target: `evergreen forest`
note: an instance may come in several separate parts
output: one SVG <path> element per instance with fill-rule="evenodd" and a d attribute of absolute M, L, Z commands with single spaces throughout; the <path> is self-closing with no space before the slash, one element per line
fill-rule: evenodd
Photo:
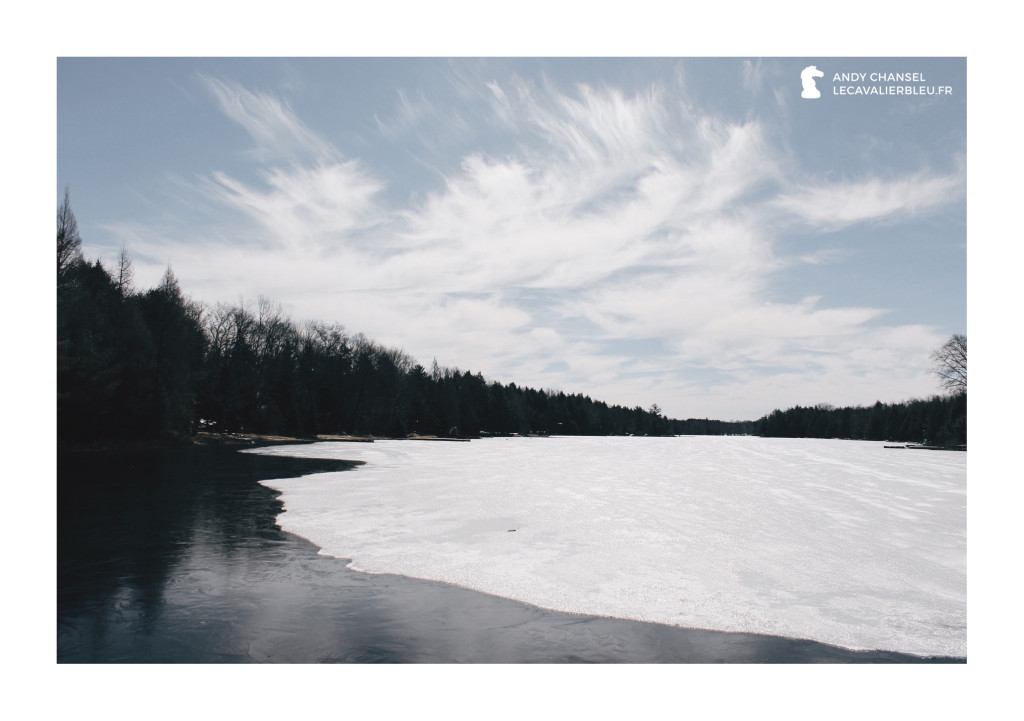
<path fill-rule="evenodd" d="M 967 397 L 965 392 L 951 395 L 888 404 L 879 402 L 867 407 L 862 406 L 837 408 L 826 404 L 809 407 L 796 406 L 785 411 L 776 410 L 757 421 L 755 433 L 768 437 L 787 437 L 834 438 L 881 441 L 905 442 L 936 446 L 953 447 L 965 445 L 967 441 Z"/>

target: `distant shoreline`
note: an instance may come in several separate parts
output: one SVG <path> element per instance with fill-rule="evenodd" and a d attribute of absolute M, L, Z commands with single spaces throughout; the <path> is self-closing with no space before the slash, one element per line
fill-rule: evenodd
<path fill-rule="evenodd" d="M 372 442 L 376 440 L 433 440 L 437 441 L 454 440 L 466 441 L 502 437 L 532 437 L 536 434 L 520 436 L 516 434 L 489 435 L 458 438 L 413 435 L 405 437 L 362 435 L 345 435 L 329 434 L 310 437 L 252 433 L 222 433 L 200 432 L 190 437 L 170 438 L 134 441 L 122 440 L 70 441 L 57 439 L 57 452 L 63 453 L 130 451 L 168 449 L 196 447 L 222 447 L 253 448 L 279 445 L 310 444 L 322 442 Z M 889 443 L 884 448 L 896 449 L 966 451 L 966 444 L 954 446 L 937 446 L 909 443 Z M 884 441 L 836 438 L 842 440 L 880 443 Z M 765 438 L 777 438 L 777 436 L 755 436 Z M 801 438 L 815 438 L 812 436 L 797 436 Z M 674 437 L 681 437 L 691 434 L 682 434 Z"/>

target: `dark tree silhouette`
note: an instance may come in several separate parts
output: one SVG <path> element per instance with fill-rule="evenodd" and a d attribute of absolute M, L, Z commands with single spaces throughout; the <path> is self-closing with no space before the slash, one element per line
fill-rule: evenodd
<path fill-rule="evenodd" d="M 940 379 L 942 386 L 948 391 L 954 394 L 965 394 L 967 390 L 967 340 L 965 335 L 955 334 L 949 338 L 944 345 L 932 353 L 933 371 Z"/>
<path fill-rule="evenodd" d="M 62 285 L 66 277 L 68 268 L 76 261 L 81 259 L 81 241 L 75 216 L 71 209 L 69 191 L 66 187 L 63 203 L 58 207 L 56 219 L 57 251 L 57 268 L 58 288 Z"/>
<path fill-rule="evenodd" d="M 122 246 L 117 263 L 118 267 L 114 275 L 116 284 L 118 289 L 123 296 L 131 295 L 133 289 L 132 284 L 133 284 L 134 272 L 131 259 L 127 252 L 126 247 Z"/>
<path fill-rule="evenodd" d="M 769 437 L 798 437 L 910 442 L 950 447 L 966 445 L 967 423 L 966 393 L 889 404 L 877 402 L 873 405 L 838 408 L 825 404 L 809 407 L 796 406 L 784 411 L 776 410 L 756 422 L 756 434 Z"/>

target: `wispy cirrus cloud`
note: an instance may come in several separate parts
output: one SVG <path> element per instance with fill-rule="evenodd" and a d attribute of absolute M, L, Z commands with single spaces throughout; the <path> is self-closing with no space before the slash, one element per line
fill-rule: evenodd
<path fill-rule="evenodd" d="M 742 62 L 743 83 L 746 88 L 752 91 L 756 92 L 761 90 L 766 72 L 764 62 L 759 58 L 754 60 L 746 60 Z"/>
<path fill-rule="evenodd" d="M 965 198 L 965 179 L 962 169 L 956 172 L 940 174 L 920 172 L 890 179 L 870 178 L 838 183 L 820 182 L 812 184 L 805 182 L 780 195 L 772 203 L 775 207 L 814 227 L 832 229 L 864 221 L 904 217 L 908 214 L 925 212 Z"/>
<path fill-rule="evenodd" d="M 516 76 L 476 84 L 459 77 L 461 95 L 476 94 L 459 112 L 444 111 L 425 93 L 398 95 L 393 116 L 376 120 L 387 142 L 430 142 L 435 155 L 446 141 L 430 131 L 442 116 L 457 118 L 482 145 L 435 169 L 439 183 L 405 199 L 385 198 L 384 172 L 365 159 L 347 159 L 304 124 L 283 100 L 222 80 L 204 78 L 222 112 L 247 132 L 259 151 L 258 184 L 215 171 L 202 182 L 202 192 L 245 220 L 221 241 L 207 242 L 200 256 L 181 245 L 148 244 L 146 253 L 174 249 L 176 270 L 198 297 L 213 301 L 266 295 L 283 301 L 298 317 L 337 320 L 386 343 L 402 346 L 424 363 L 434 358 L 503 380 L 575 391 L 630 405 L 658 400 L 671 414 L 740 417 L 770 410 L 782 392 L 794 402 L 842 401 L 889 389 L 923 388 L 919 356 L 941 339 L 923 325 L 885 325 L 886 308 L 832 303 L 816 295 L 781 303 L 770 293 L 778 270 L 795 264 L 839 262 L 841 256 L 825 252 L 782 254 L 775 239 L 793 229 L 829 231 L 881 219 L 892 222 L 930 212 L 963 198 L 963 173 L 912 172 L 826 184 L 801 173 L 757 116 L 735 121 L 682 102 L 683 88 L 658 81 L 638 90 L 580 85 L 566 89 L 543 77 L 529 80 Z M 761 82 L 764 69 L 752 64 L 741 69 L 750 84 Z"/>
<path fill-rule="evenodd" d="M 311 155 L 315 158 L 332 157 L 335 153 L 333 147 L 310 129 L 298 118 L 287 104 L 270 94 L 252 91 L 238 84 L 201 74 L 202 83 L 212 92 L 225 115 L 242 126 L 247 131 L 255 145 L 254 152 L 260 160 L 273 160 L 298 154 Z"/>
<path fill-rule="evenodd" d="M 383 188 L 383 183 L 370 176 L 355 160 L 325 164 L 272 169 L 261 174 L 266 190 L 259 189 L 245 184 L 221 172 L 215 172 L 205 186 L 211 195 L 248 216 L 264 231 L 263 238 L 273 248 L 285 248 L 297 250 L 328 249 L 332 244 L 346 241 L 354 233 L 382 222 L 385 212 L 375 203 L 375 197 Z"/>

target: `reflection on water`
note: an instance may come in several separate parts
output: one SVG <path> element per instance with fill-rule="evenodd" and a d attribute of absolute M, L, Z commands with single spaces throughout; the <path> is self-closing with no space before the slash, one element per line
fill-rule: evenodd
<path fill-rule="evenodd" d="M 243 454 L 229 449 L 190 449 L 64 454 L 58 460 L 58 661 L 66 663 L 423 662 L 443 663 L 602 662 L 906 662 L 918 659 L 888 652 L 856 653 L 807 641 L 676 628 L 653 624 L 553 612 L 447 585 L 388 575 L 372 575 L 349 571 L 341 560 L 318 555 L 313 544 L 279 530 L 274 521 L 281 508 L 277 493 L 257 483 L 259 479 L 290 477 L 345 469 L 346 462 Z"/>

